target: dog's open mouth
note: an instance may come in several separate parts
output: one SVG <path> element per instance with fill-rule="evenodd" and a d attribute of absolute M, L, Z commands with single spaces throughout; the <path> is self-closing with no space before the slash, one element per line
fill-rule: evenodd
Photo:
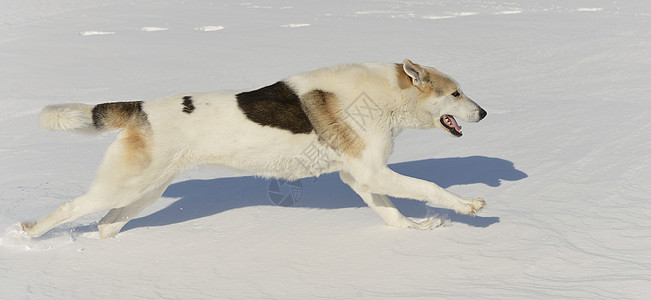
<path fill-rule="evenodd" d="M 449 133 L 453 135 L 458 137 L 462 136 L 462 127 L 458 125 L 458 124 L 453 116 L 449 115 L 445 115 L 440 118 L 440 120 L 441 124 L 447 129 Z"/>

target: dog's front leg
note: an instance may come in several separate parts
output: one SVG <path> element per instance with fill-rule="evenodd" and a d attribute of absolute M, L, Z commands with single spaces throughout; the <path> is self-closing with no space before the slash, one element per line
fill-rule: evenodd
<path fill-rule="evenodd" d="M 395 172 L 386 167 L 376 169 L 364 168 L 362 167 L 357 169 L 357 174 L 351 173 L 357 182 L 360 192 L 365 192 L 386 195 L 399 198 L 406 198 L 425 201 L 452 209 L 459 213 L 473 215 L 486 206 L 485 201 L 480 198 L 463 198 L 446 190 L 431 182 L 402 175 Z"/>
<path fill-rule="evenodd" d="M 350 174 L 342 171 L 340 174 L 341 179 L 347 184 L 362 198 L 364 202 L 378 214 L 385 222 L 389 226 L 401 228 L 428 229 L 441 225 L 444 222 L 439 218 L 428 218 L 427 220 L 420 222 L 415 222 L 409 219 L 399 212 L 387 196 L 379 194 L 375 194 L 361 191 L 359 186 Z"/>

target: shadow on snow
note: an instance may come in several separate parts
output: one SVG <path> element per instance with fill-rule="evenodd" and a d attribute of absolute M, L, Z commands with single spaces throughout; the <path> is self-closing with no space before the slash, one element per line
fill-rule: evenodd
<path fill-rule="evenodd" d="M 126 224 L 123 231 L 136 228 L 169 225 L 209 216 L 232 209 L 260 205 L 272 206 L 270 191 L 270 180 L 251 176 L 244 177 L 222 178 L 209 180 L 189 180 L 171 184 L 162 197 L 181 198 L 164 209 L 143 217 L 135 219 Z M 527 174 L 516 169 L 513 163 L 503 159 L 478 156 L 473 157 L 430 159 L 393 164 L 389 167 L 399 173 L 433 182 L 444 188 L 452 186 L 481 183 L 493 187 L 499 186 L 502 180 L 514 181 L 526 178 Z M 346 185 L 339 178 L 338 173 L 331 173 L 315 178 L 300 179 L 299 196 L 294 208 L 307 208 L 334 209 L 366 206 L 364 202 Z M 489 217 L 460 215 L 449 209 L 429 207 L 423 202 L 406 199 L 392 199 L 400 211 L 408 217 L 422 218 L 434 215 L 445 216 L 453 222 L 466 224 L 477 227 L 487 227 L 500 221 L 498 217 Z"/>

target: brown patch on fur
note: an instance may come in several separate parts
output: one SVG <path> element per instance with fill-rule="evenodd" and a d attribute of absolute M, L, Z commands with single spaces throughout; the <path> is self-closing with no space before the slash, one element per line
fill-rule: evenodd
<path fill-rule="evenodd" d="M 151 139 L 151 132 L 150 128 L 143 128 L 135 126 L 128 126 L 123 132 L 122 142 L 125 149 L 124 157 L 129 166 L 133 166 L 141 171 L 148 167 L 152 161 L 150 145 Z"/>
<path fill-rule="evenodd" d="M 99 104 L 93 108 L 92 113 L 93 124 L 98 129 L 123 129 L 120 140 L 125 148 L 125 158 L 128 164 L 144 169 L 150 164 L 151 160 L 150 142 L 151 138 L 151 126 L 143 109 L 141 100 L 135 102 L 119 102 Z"/>
<path fill-rule="evenodd" d="M 132 102 L 118 102 L 98 104 L 92 110 L 92 118 L 94 126 L 100 130 L 105 128 L 112 129 L 121 129 L 126 127 L 131 124 L 148 124 L 147 116 L 142 109 L 142 101 L 136 101 Z"/>
<path fill-rule="evenodd" d="M 339 106 L 339 102 L 335 94 L 320 90 L 314 90 L 301 96 L 304 109 L 314 128 L 320 140 L 327 144 L 335 150 L 343 152 L 352 157 L 360 157 L 365 145 L 363 141 L 349 125 L 343 121 L 341 109 Z"/>
<path fill-rule="evenodd" d="M 440 96 L 447 95 L 452 93 L 457 90 L 457 85 L 448 77 L 438 72 L 433 71 L 429 70 L 426 70 L 428 77 L 428 83 L 431 87 L 436 95 L 440 97 Z"/>
<path fill-rule="evenodd" d="M 426 99 L 432 96 L 440 97 L 441 96 L 453 93 L 457 88 L 456 84 L 449 78 L 436 70 L 425 68 L 417 64 L 413 64 L 422 70 L 424 75 L 420 78 L 421 84 L 419 85 L 414 85 L 411 77 L 405 73 L 403 64 L 396 64 L 396 70 L 398 86 L 402 89 L 407 89 L 411 87 L 417 88 L 422 94 L 418 97 L 422 100 Z"/>

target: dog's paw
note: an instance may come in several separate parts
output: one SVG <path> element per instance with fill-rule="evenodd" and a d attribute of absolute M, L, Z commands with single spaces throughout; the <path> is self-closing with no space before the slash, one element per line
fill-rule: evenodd
<path fill-rule="evenodd" d="M 24 222 L 20 222 L 20 227 L 24 233 L 25 233 L 31 237 L 33 237 L 35 236 L 34 231 L 34 226 L 38 223 L 35 221 L 22 221 Z"/>
<path fill-rule="evenodd" d="M 459 210 L 456 211 L 463 214 L 472 215 L 476 215 L 478 211 L 486 207 L 486 203 L 484 199 L 480 198 L 464 198 L 460 200 L 463 207 L 463 208 Z"/>
<path fill-rule="evenodd" d="M 28 232 L 31 230 L 36 223 L 35 221 L 24 221 L 20 223 L 20 225 L 23 231 Z"/>
<path fill-rule="evenodd" d="M 413 220 L 411 226 L 408 227 L 412 229 L 424 230 L 436 228 L 440 226 L 444 223 L 444 220 L 440 218 L 434 217 L 430 217 L 425 220 L 420 222 L 415 222 Z"/>

